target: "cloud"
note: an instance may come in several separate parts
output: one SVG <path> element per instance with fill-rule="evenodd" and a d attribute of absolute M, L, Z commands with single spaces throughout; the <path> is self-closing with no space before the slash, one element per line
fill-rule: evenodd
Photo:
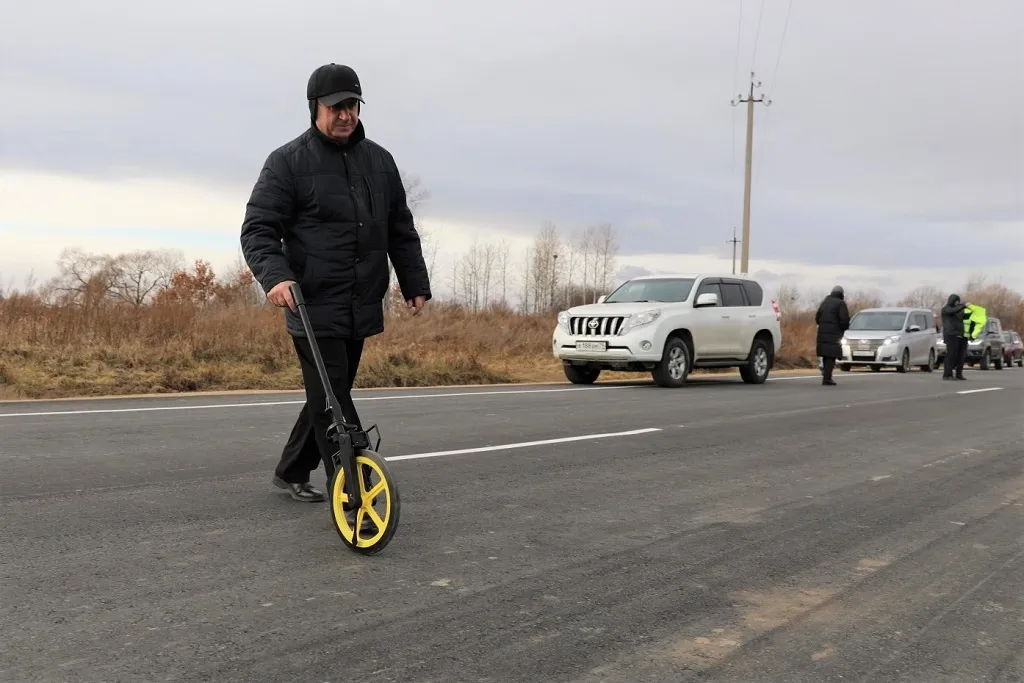
<path fill-rule="evenodd" d="M 498 4 L 443 0 L 420 4 L 389 0 L 345 6 L 323 0 L 302 0 L 283 13 L 280 3 L 188 0 L 158 6 L 117 0 L 85 4 L 65 0 L 46 5 L 14 4 L 5 17 L 0 126 L 4 231 L 29 231 L 48 244 L 106 239 L 124 245 L 155 239 L 203 253 L 199 235 L 219 235 L 232 255 L 245 200 L 267 152 L 301 132 L 309 122 L 303 93 L 309 72 L 321 62 L 338 61 L 356 65 L 366 90 L 366 130 L 432 191 L 425 217 L 449 231 L 452 245 L 498 233 L 521 244 L 547 219 L 567 231 L 606 220 L 617 227 L 625 263 L 672 254 L 729 255 L 732 230 L 741 224 L 745 108 L 728 106 L 755 69 L 773 105 L 756 105 L 751 230 L 752 265 L 788 272 L 870 273 L 880 283 L 974 271 L 1005 273 L 1024 260 L 1024 102 L 1024 53 L 1020 48 L 1024 5 L 1016 0 L 993 0 L 980 6 L 944 1 L 805 3 L 765 2 L 764 9 L 740 2 L 700 3 L 636 0 L 624 13 L 620 2 L 593 0 L 582 16 L 578 4 L 533 0 Z"/>

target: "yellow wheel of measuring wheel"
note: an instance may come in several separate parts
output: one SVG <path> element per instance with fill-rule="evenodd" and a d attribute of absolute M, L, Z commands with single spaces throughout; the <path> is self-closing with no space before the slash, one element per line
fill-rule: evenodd
<path fill-rule="evenodd" d="M 390 542 L 396 532 L 400 514 L 400 502 L 397 488 L 384 459 L 376 451 L 365 449 L 356 454 L 356 469 L 362 501 L 357 501 L 355 509 L 346 511 L 349 496 L 346 492 L 344 467 L 337 467 L 330 481 L 330 509 L 335 528 L 347 546 L 362 554 L 372 554 L 380 551 Z"/>

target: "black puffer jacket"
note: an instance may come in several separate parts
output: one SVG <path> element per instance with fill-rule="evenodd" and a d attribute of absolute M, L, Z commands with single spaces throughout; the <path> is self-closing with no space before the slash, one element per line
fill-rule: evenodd
<path fill-rule="evenodd" d="M 245 260 L 265 292 L 287 279 L 299 282 L 316 336 L 367 338 L 383 331 L 383 302 L 389 283 L 388 257 L 392 262 L 405 299 L 432 296 L 420 241 L 395 161 L 388 151 L 366 138 L 361 121 L 346 144 L 340 144 L 323 135 L 315 126 L 268 155 L 247 204 L 240 239 Z M 300 316 L 285 308 L 287 331 L 296 336 L 305 336 Z"/>
<path fill-rule="evenodd" d="M 850 324 L 850 315 L 842 292 L 834 291 L 822 301 L 816 313 L 815 321 L 817 325 L 816 354 L 821 357 L 840 358 L 842 354 L 840 340 Z"/>
<path fill-rule="evenodd" d="M 961 302 L 960 297 L 955 294 L 951 294 L 948 299 L 946 304 L 941 310 L 941 317 L 943 325 L 943 333 L 944 337 L 963 337 L 965 333 L 964 319 L 965 315 L 966 304 Z"/>

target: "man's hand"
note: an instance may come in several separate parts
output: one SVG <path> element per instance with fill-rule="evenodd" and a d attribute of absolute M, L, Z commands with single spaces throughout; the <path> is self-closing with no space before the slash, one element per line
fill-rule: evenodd
<path fill-rule="evenodd" d="M 407 307 L 413 309 L 413 316 L 418 315 L 424 307 L 426 303 L 426 298 L 423 296 L 418 296 L 413 299 L 407 299 L 406 301 Z"/>
<path fill-rule="evenodd" d="M 268 293 L 268 300 L 276 306 L 281 307 L 288 306 L 292 312 L 297 312 L 297 308 L 290 290 L 290 286 L 295 281 L 288 280 L 275 285 Z"/>

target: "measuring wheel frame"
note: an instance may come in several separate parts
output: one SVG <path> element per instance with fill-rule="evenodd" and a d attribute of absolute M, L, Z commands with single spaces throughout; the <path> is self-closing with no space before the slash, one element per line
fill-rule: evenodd
<path fill-rule="evenodd" d="M 289 288 L 303 325 L 326 397 L 325 411 L 332 417 L 326 432 L 327 439 L 336 444 L 338 449 L 331 458 L 334 468 L 328 483 L 329 512 L 335 529 L 347 547 L 361 554 L 374 554 L 390 543 L 396 531 L 400 516 L 400 498 L 397 485 L 384 459 L 379 453 L 380 436 L 376 424 L 366 430 L 345 421 L 339 400 L 334 392 L 317 344 L 301 290 L 297 283 L 292 283 Z M 356 531 L 367 518 L 377 530 L 373 535 L 366 537 Z M 372 509 L 374 499 L 384 495 L 385 507 L 383 518 Z M 368 490 L 365 485 L 366 472 L 378 474 L 379 482 Z M 349 522 L 345 509 L 355 507 L 354 521 Z M 373 430 L 378 432 L 376 444 L 371 447 L 369 435 Z M 349 505 L 349 501 L 359 501 L 356 506 Z"/>

